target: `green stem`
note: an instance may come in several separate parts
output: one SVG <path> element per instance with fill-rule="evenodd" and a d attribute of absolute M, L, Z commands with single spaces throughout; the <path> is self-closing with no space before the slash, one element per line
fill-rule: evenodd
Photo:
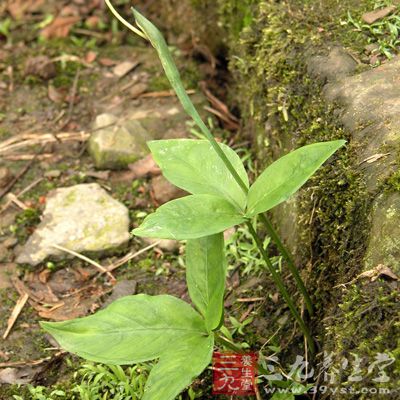
<path fill-rule="evenodd" d="M 216 332 L 214 332 L 215 341 L 222 346 L 224 346 L 229 349 L 237 353 L 243 353 L 245 352 L 242 348 L 238 346 L 234 343 L 230 341 L 226 338 L 220 334 Z"/>
<path fill-rule="evenodd" d="M 105 2 L 108 7 L 115 17 L 124 25 L 133 32 L 139 36 L 146 40 L 148 40 L 148 39 L 140 30 L 136 28 L 123 18 L 116 10 L 111 3 L 110 0 L 105 0 Z"/>
<path fill-rule="evenodd" d="M 302 279 L 297 268 L 294 263 L 292 257 L 287 249 L 283 244 L 268 218 L 264 214 L 260 214 L 260 218 L 266 229 L 269 235 L 278 248 L 278 249 L 287 262 L 288 268 L 295 279 L 296 283 L 304 298 L 307 309 L 310 315 L 313 315 L 313 307 L 311 299 L 309 295 Z"/>
<path fill-rule="evenodd" d="M 174 62 L 165 40 L 162 35 L 154 25 L 139 13 L 133 9 L 139 30 L 123 19 L 112 6 L 110 0 L 106 0 L 106 4 L 117 18 L 122 23 L 132 31 L 145 39 L 150 41 L 157 51 L 166 74 L 184 109 L 199 127 L 210 143 L 213 148 L 224 163 L 244 193 L 248 194 L 248 188 L 241 178 L 204 122 L 186 92 L 181 80 L 179 72 Z M 255 239 L 279 289 L 287 302 L 293 314 L 299 322 L 310 344 L 310 349 L 313 344 L 308 332 L 307 328 L 297 311 L 278 273 L 276 272 L 262 246 L 261 240 L 253 228 L 251 224 L 250 225 Z M 274 241 L 278 240 L 277 246 L 284 249 L 284 256 L 289 254 L 276 234 Z M 296 283 L 301 282 L 299 288 L 303 294 L 307 291 L 303 291 L 304 285 L 299 274 L 297 273 Z M 293 262 L 290 268 L 295 268 Z"/>
<path fill-rule="evenodd" d="M 285 287 L 281 277 L 272 264 L 268 256 L 258 235 L 252 225 L 248 220 L 247 225 L 251 234 L 252 235 L 263 258 L 271 274 L 273 279 L 290 310 L 295 319 L 298 323 L 309 345 L 310 351 L 313 355 L 315 351 L 314 343 L 309 330 L 295 306 L 294 302 Z"/>

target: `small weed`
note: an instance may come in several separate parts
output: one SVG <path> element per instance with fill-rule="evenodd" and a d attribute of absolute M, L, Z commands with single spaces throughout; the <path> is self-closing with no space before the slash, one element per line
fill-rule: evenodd
<path fill-rule="evenodd" d="M 356 31 L 361 33 L 366 39 L 368 44 L 376 44 L 378 53 L 389 59 L 393 58 L 397 54 L 399 53 L 400 45 L 400 40 L 399 36 L 400 28 L 400 16 L 398 10 L 392 14 L 372 24 L 366 24 L 360 19 L 355 19 L 349 12 L 348 14 L 347 21 L 342 22 L 343 24 L 347 24 L 354 27 Z"/>
<path fill-rule="evenodd" d="M 259 258 L 257 245 L 247 227 L 248 226 L 240 226 L 235 232 L 226 242 L 228 267 L 229 269 L 240 268 L 243 275 L 258 275 L 266 270 L 265 262 Z M 271 257 L 271 260 L 276 269 L 280 265 L 281 257 Z M 267 249 L 271 239 L 267 236 L 264 240 L 264 249 Z"/>

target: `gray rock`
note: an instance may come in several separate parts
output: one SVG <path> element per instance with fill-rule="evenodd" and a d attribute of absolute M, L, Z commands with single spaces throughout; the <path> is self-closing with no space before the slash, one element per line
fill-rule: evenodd
<path fill-rule="evenodd" d="M 391 194 L 382 194 L 374 201 L 372 216 L 372 225 L 365 260 L 365 269 L 368 270 L 374 268 L 380 264 L 382 264 L 391 269 L 397 274 L 400 274 L 400 193 L 393 193 Z"/>
<path fill-rule="evenodd" d="M 126 120 L 118 118 L 111 114 L 102 114 L 97 117 L 93 127 L 93 132 L 89 140 L 88 149 L 96 167 L 100 169 L 120 169 L 127 168 L 128 164 L 132 163 L 148 154 L 149 151 L 146 144 L 147 141 L 153 139 L 149 132 L 144 128 L 139 121 L 130 119 Z"/>
<path fill-rule="evenodd" d="M 23 247 L 16 260 L 17 263 L 27 263 L 35 266 L 49 257 L 56 258 L 71 258 L 68 254 L 51 246 L 58 245 L 77 252 L 99 255 L 106 251 L 108 253 L 126 243 L 129 239 L 129 220 L 127 208 L 107 194 L 97 183 L 92 184 L 83 184 L 65 188 L 60 188 L 51 192 L 47 198 L 46 207 L 43 214 L 42 221 Z"/>
<path fill-rule="evenodd" d="M 373 192 L 383 180 L 396 170 L 397 149 L 400 144 L 400 87 L 398 83 L 400 71 L 400 58 L 398 57 L 374 69 L 368 70 L 355 76 L 345 78 L 340 81 L 329 83 L 324 90 L 324 96 L 329 102 L 342 105 L 341 121 L 352 134 L 352 143 L 358 147 L 357 155 L 360 168 L 365 174 L 368 189 Z M 372 163 L 362 162 L 370 157 L 382 152 L 389 153 L 387 157 L 383 157 Z"/>
<path fill-rule="evenodd" d="M 353 74 L 357 66 L 357 62 L 341 47 L 334 47 L 327 56 L 315 56 L 310 59 L 308 63 L 308 72 L 311 76 L 315 77 L 323 82 L 328 81 L 333 81 L 344 77 Z"/>
<path fill-rule="evenodd" d="M 49 178 L 59 178 L 61 175 L 61 171 L 59 170 L 49 170 L 44 173 L 44 177 Z"/>

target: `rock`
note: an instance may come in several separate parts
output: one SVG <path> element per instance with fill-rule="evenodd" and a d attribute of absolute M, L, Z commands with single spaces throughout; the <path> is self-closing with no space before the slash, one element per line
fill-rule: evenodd
<path fill-rule="evenodd" d="M 151 183 L 151 190 L 154 198 L 156 202 L 160 205 L 165 203 L 171 200 L 179 198 L 187 195 L 187 192 L 181 189 L 170 183 L 167 179 L 161 175 L 152 178 Z"/>
<path fill-rule="evenodd" d="M 136 98 L 140 96 L 142 94 L 148 89 L 148 85 L 146 83 L 140 82 L 136 84 L 129 90 L 129 93 L 132 98 Z"/>
<path fill-rule="evenodd" d="M 172 253 L 177 251 L 179 249 L 180 245 L 179 241 L 168 239 L 161 239 L 147 238 L 143 238 L 143 240 L 148 246 L 157 242 L 161 242 L 155 247 L 157 247 L 162 250 L 167 251 Z"/>
<path fill-rule="evenodd" d="M 102 114 L 97 117 L 93 128 L 93 132 L 89 140 L 89 152 L 94 161 L 96 167 L 100 169 L 120 169 L 125 168 L 130 164 L 143 157 L 148 153 L 146 142 L 153 138 L 145 128 L 136 120 L 119 120 L 113 114 Z"/>
<path fill-rule="evenodd" d="M 356 156 L 359 168 L 364 173 L 368 191 L 372 192 L 391 174 L 396 170 L 397 149 L 400 144 L 400 88 L 399 84 L 400 64 L 400 56 L 376 68 L 368 70 L 358 75 L 344 78 L 340 81 L 332 82 L 324 87 L 324 98 L 332 103 L 341 105 L 343 109 L 340 113 L 340 119 L 346 129 L 352 133 L 352 144 L 357 146 Z M 380 148 L 385 148 L 385 153 L 389 153 L 386 157 L 382 157 L 371 163 L 363 162 L 368 158 L 381 152 Z"/>
<path fill-rule="evenodd" d="M 8 167 L 0 167 L 0 188 L 6 187 L 13 177 Z"/>
<path fill-rule="evenodd" d="M 117 282 L 113 289 L 112 293 L 103 304 L 102 308 L 104 308 L 116 300 L 122 297 L 131 295 L 135 294 L 137 285 L 137 282 L 134 280 L 122 280 Z"/>
<path fill-rule="evenodd" d="M 315 56 L 310 59 L 308 63 L 308 73 L 312 76 L 317 78 L 323 82 L 327 81 L 333 81 L 352 74 L 355 70 L 357 66 L 357 62 L 341 47 L 334 47 L 327 56 Z"/>
<path fill-rule="evenodd" d="M 56 70 L 55 64 L 51 61 L 49 57 L 45 56 L 39 56 L 35 57 L 31 57 L 27 59 L 25 66 L 25 75 L 31 75 L 39 77 L 46 80 L 50 79 L 55 77 L 57 73 Z"/>
<path fill-rule="evenodd" d="M 61 171 L 59 170 L 49 170 L 44 173 L 44 177 L 49 178 L 57 178 L 61 176 Z"/>
<path fill-rule="evenodd" d="M 361 18 L 364 22 L 368 24 L 372 24 L 377 21 L 384 18 L 394 12 L 397 8 L 397 7 L 393 5 L 383 8 L 374 10 L 370 12 L 363 14 Z"/>
<path fill-rule="evenodd" d="M 373 206 L 371 231 L 365 259 L 365 270 L 372 269 L 381 263 L 393 270 L 395 274 L 400 275 L 400 269 L 400 193 L 393 193 L 391 194 L 382 194 L 376 199 Z"/>
<path fill-rule="evenodd" d="M 161 171 L 157 164 L 155 162 L 151 154 L 149 154 L 149 155 L 142 159 L 135 162 L 136 163 L 130 164 L 128 166 L 129 168 L 133 173 L 135 179 L 142 178 L 148 175 L 151 176 L 155 176 L 160 175 Z"/>
<path fill-rule="evenodd" d="M 48 258 L 71 258 L 68 254 L 51 246 L 58 245 L 80 253 L 89 253 L 99 256 L 106 251 L 109 253 L 123 245 L 129 240 L 129 220 L 127 208 L 107 194 L 97 183 L 92 184 L 83 184 L 65 188 L 60 188 L 53 191 L 48 195 L 45 209 L 43 213 L 42 221 L 23 247 L 16 260 L 17 263 L 25 263 L 36 265 Z"/>

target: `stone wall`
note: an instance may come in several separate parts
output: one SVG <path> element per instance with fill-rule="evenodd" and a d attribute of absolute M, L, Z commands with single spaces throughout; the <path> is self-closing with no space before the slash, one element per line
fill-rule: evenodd
<path fill-rule="evenodd" d="M 400 370 L 400 324 L 398 280 L 400 273 L 400 176 L 399 168 L 400 120 L 400 57 L 386 62 L 376 68 L 371 67 L 366 51 L 367 39 L 348 24 L 348 12 L 357 20 L 365 11 L 370 11 L 379 3 L 368 0 L 284 1 L 260 0 L 219 0 L 215 2 L 204 0 L 186 0 L 194 19 L 175 20 L 174 28 L 187 32 L 188 24 L 197 41 L 216 49 L 224 45 L 229 55 L 229 68 L 233 78 L 229 96 L 231 105 L 240 108 L 244 134 L 251 134 L 259 160 L 264 164 L 300 145 L 317 141 L 345 138 L 349 141 L 346 149 L 336 154 L 313 178 L 299 194 L 274 212 L 275 223 L 293 251 L 316 306 L 317 316 L 310 322 L 321 346 L 321 352 L 334 352 L 330 372 L 338 370 L 337 379 L 332 385 L 339 388 L 355 387 L 396 388 Z M 384 383 L 376 381 L 377 372 L 370 368 L 380 352 L 397 359 L 385 370 L 392 379 Z M 204 26 L 215 24 L 223 33 L 217 46 L 213 37 L 210 43 Z M 363 380 L 354 382 L 351 367 L 343 368 L 344 359 L 354 366 L 356 356 L 360 359 L 359 367 Z M 336 394 L 333 399 L 370 399 L 370 394 Z M 398 394 L 392 393 L 384 398 L 398 398 Z"/>

